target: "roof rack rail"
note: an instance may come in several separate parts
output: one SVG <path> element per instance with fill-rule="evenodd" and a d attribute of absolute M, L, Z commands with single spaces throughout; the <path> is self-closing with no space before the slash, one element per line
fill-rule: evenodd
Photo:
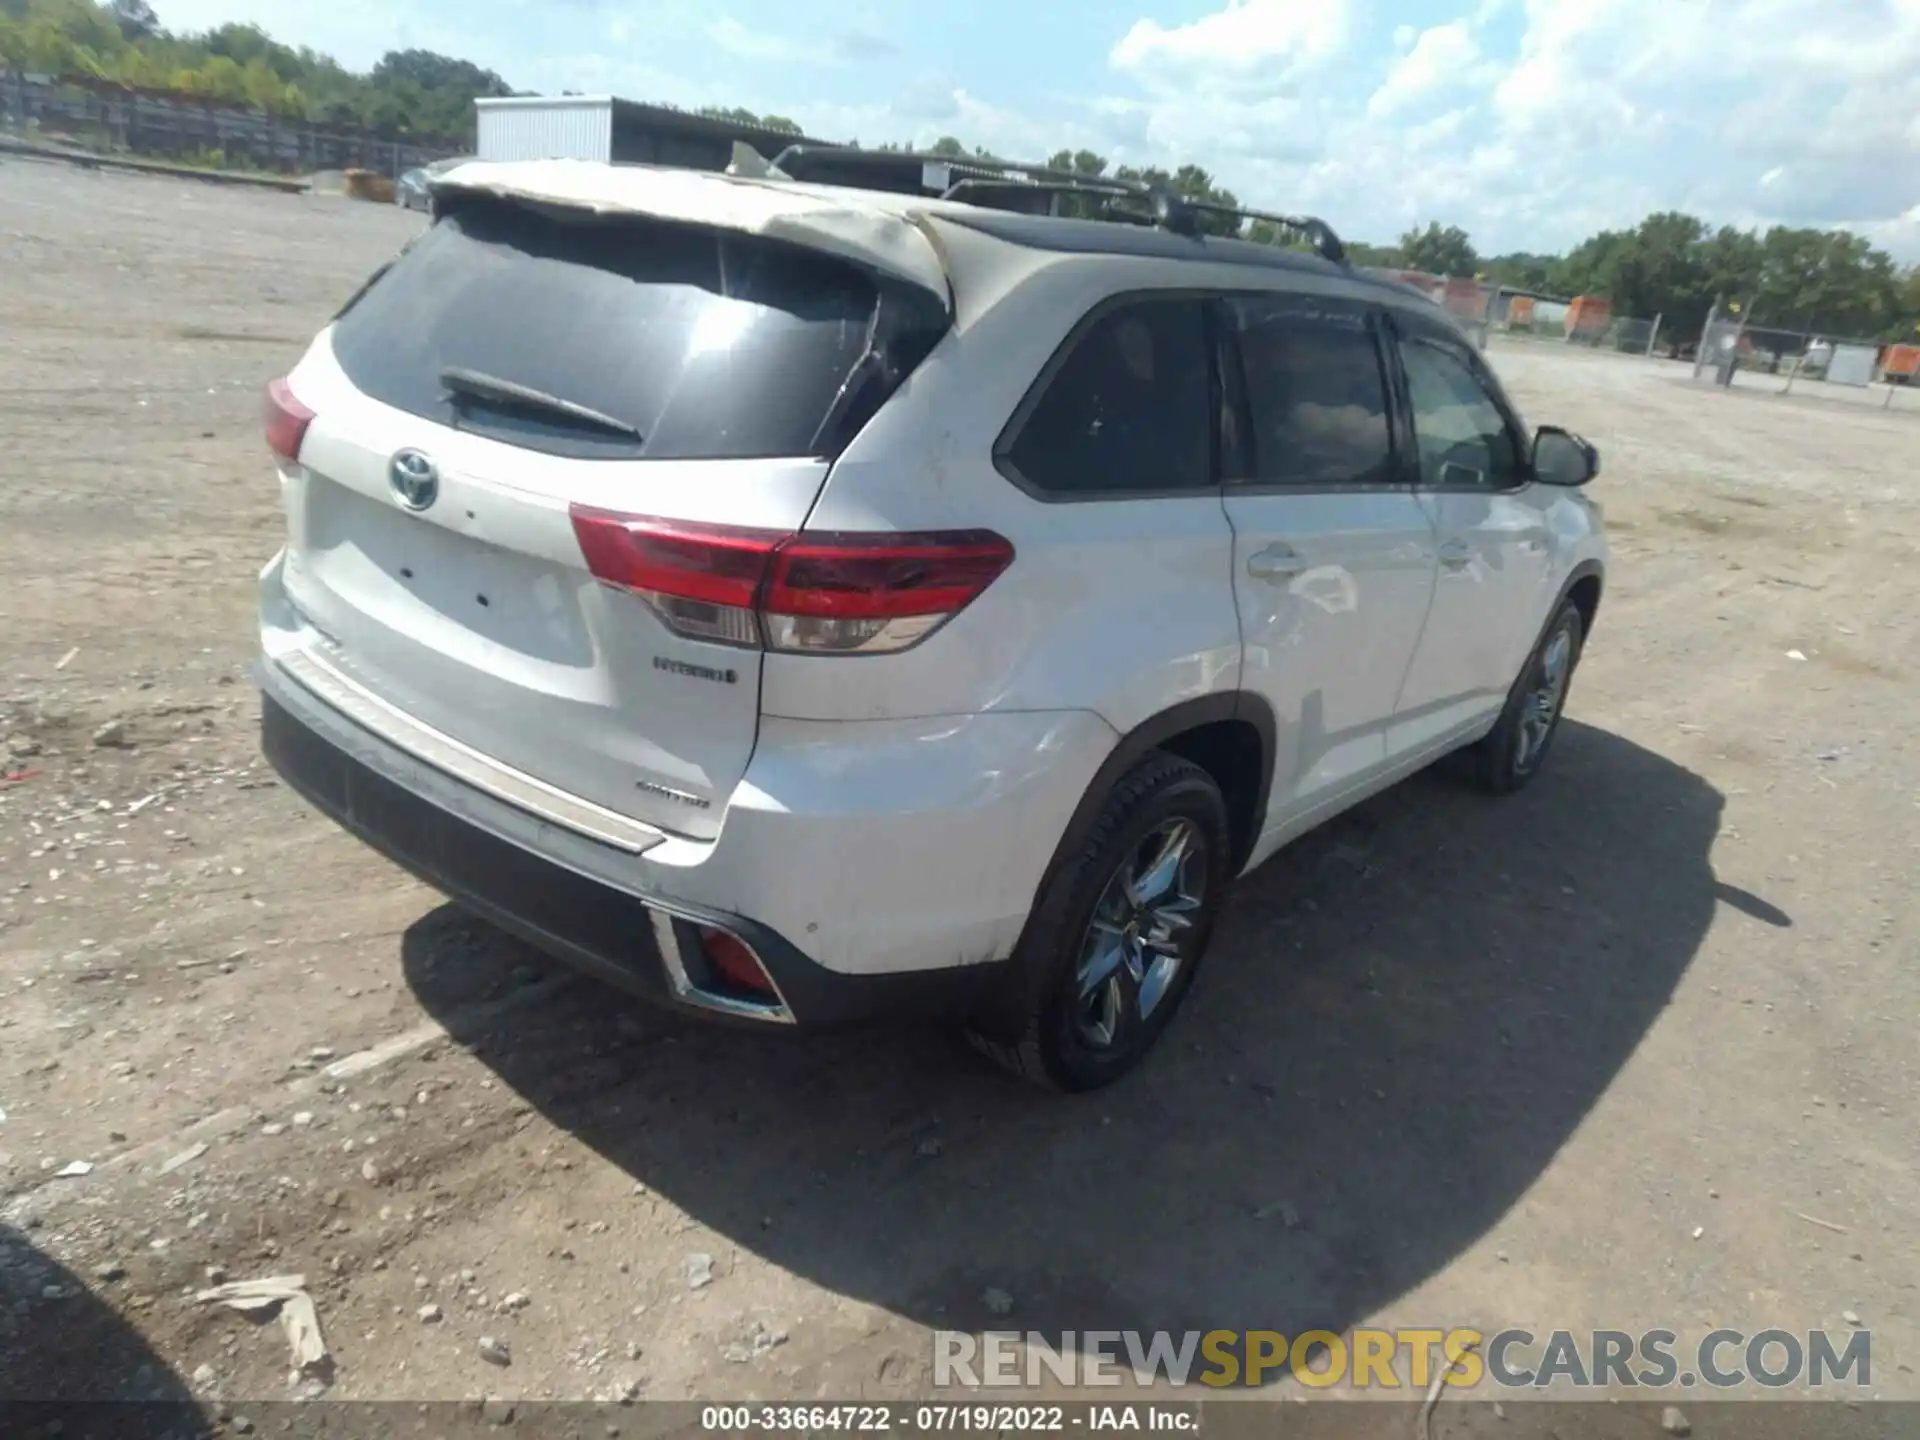
<path fill-rule="evenodd" d="M 1347 264 L 1347 257 L 1344 243 L 1328 223 L 1314 216 L 1296 216 L 1220 204 L 1210 201 L 1174 196 L 1173 200 L 1177 206 L 1190 211 L 1231 217 L 1246 221 L 1264 222 L 1295 233 L 1307 241 L 1320 256 L 1336 264 Z"/>
<path fill-rule="evenodd" d="M 982 156 L 949 155 L 937 152 L 857 149 L 800 143 L 788 146 L 771 160 L 773 167 L 795 180 L 834 183 L 829 177 L 860 175 L 863 179 L 906 183 L 915 191 L 943 196 L 962 182 L 979 181 L 1055 191 L 1145 196 L 1146 186 L 1109 176 L 1089 176 L 1046 166 Z"/>
<path fill-rule="evenodd" d="M 930 152 L 870 150 L 798 142 L 783 149 L 771 162 L 774 169 L 792 179 L 924 195 L 1001 208 L 1018 208 L 1026 198 L 1075 195 L 1103 201 L 1101 219 L 1150 226 L 1189 236 L 1200 234 L 1199 215 L 1213 215 L 1270 224 L 1303 237 L 1323 259 L 1346 265 L 1345 245 L 1330 225 L 1316 217 L 1287 215 L 1190 198 L 1133 179 L 1107 175 L 1095 176 L 984 156 L 955 156 Z"/>

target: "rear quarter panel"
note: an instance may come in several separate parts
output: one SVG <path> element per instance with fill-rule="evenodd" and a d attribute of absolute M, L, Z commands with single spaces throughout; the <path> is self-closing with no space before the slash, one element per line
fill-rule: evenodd
<path fill-rule="evenodd" d="M 1050 356 L 1093 305 L 1119 291 L 1169 287 L 1166 262 L 1078 257 L 1034 259 L 1012 284 L 988 268 L 991 304 L 957 283 L 956 327 L 837 462 L 807 524 L 810 530 L 993 529 L 1013 542 L 1015 563 L 968 608 L 912 650 L 889 655 L 840 657 L 769 655 L 762 705 L 768 715 L 802 719 L 871 719 L 1021 710 L 1090 709 L 1122 733 L 1177 702 L 1238 687 L 1241 646 L 1231 584 L 1232 534 L 1217 494 L 1210 490 L 1170 498 L 1052 501 L 1027 493 L 993 464 L 993 444 Z"/>

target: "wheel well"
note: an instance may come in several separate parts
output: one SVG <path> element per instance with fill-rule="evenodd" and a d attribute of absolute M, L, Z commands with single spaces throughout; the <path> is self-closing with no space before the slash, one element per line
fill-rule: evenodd
<path fill-rule="evenodd" d="M 1568 597 L 1579 610 L 1582 618 L 1582 636 L 1591 634 L 1601 594 L 1601 580 L 1598 575 L 1588 574 L 1576 582 L 1568 592 Z"/>
<path fill-rule="evenodd" d="M 1262 738 L 1256 726 L 1245 720 L 1231 719 L 1198 725 L 1161 740 L 1156 747 L 1194 763 L 1209 773 L 1223 794 L 1232 826 L 1236 870 L 1244 865 L 1258 836 L 1253 832 L 1264 809 L 1262 789 L 1267 771 Z"/>

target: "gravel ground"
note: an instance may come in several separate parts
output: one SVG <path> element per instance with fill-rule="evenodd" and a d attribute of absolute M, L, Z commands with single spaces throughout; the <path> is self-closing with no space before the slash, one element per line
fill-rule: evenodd
<path fill-rule="evenodd" d="M 291 1393 L 283 1335 L 191 1299 L 208 1275 L 303 1274 L 335 1361 L 330 1394 L 344 1399 L 906 1397 L 928 1392 L 935 1328 L 1332 1328 L 1358 1324 L 1872 1330 L 1875 1392 L 1920 1399 L 1920 1064 L 1915 1063 L 1920 521 L 1911 471 L 1920 413 L 1689 383 L 1690 366 L 1498 343 L 1493 356 L 1531 417 L 1571 425 L 1601 445 L 1615 573 L 1549 774 L 1506 803 L 1424 775 L 1294 846 L 1241 886 L 1176 1034 L 1135 1080 L 1071 1102 L 1003 1082 L 937 1031 L 778 1039 L 711 1031 L 631 1006 L 467 918 L 301 807 L 256 760 L 251 588 L 282 526 L 258 428 L 260 387 L 420 220 L 387 208 L 9 162 L 0 173 L 0 776 L 0 948 L 0 1397 L 178 1394 L 271 1400 Z"/>

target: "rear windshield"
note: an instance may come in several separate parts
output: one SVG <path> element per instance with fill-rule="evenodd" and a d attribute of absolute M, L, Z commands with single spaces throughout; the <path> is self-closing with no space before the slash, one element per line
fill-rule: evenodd
<path fill-rule="evenodd" d="M 946 313 L 935 298 L 804 248 L 691 226 L 597 217 L 491 200 L 468 202 L 432 227 L 338 319 L 332 346 L 345 373 L 362 392 L 410 413 L 535 450 L 582 458 L 720 459 L 835 454 L 944 332 Z"/>

